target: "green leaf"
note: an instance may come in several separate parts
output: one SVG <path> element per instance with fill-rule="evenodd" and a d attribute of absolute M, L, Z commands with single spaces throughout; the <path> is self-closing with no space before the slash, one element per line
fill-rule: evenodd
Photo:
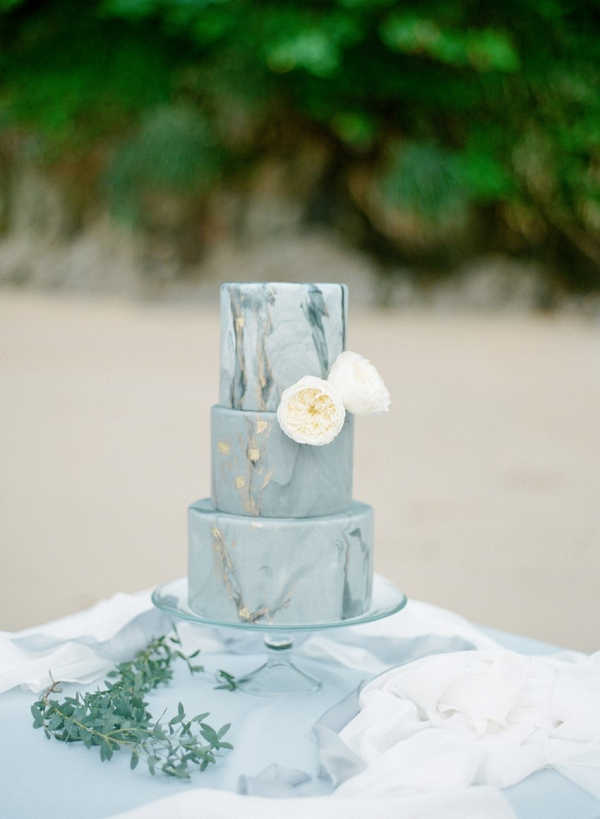
<path fill-rule="evenodd" d="M 215 690 L 224 689 L 233 691 L 237 688 L 237 684 L 234 676 L 222 670 L 218 670 L 216 674 L 216 679 L 225 681 L 219 685 L 215 686 Z"/>
<path fill-rule="evenodd" d="M 100 753 L 101 761 L 110 760 L 113 754 L 113 750 L 110 744 L 106 739 L 102 739 L 100 747 Z"/>
<path fill-rule="evenodd" d="M 176 714 L 166 725 L 162 723 L 163 715 L 155 721 L 142 696 L 160 684 L 168 683 L 172 676 L 171 664 L 180 657 L 189 667 L 189 657 L 177 650 L 170 649 L 164 638 L 156 638 L 131 661 L 119 664 L 110 684 L 105 681 L 105 688 L 71 697 L 65 697 L 62 702 L 49 696 L 57 689 L 55 683 L 41 699 L 30 706 L 35 727 L 43 727 L 47 737 L 64 742 L 82 742 L 87 749 L 99 745 L 101 762 L 110 760 L 115 751 L 127 750 L 131 753 L 130 765 L 133 770 L 141 757 L 145 760 L 152 775 L 158 770 L 169 776 L 181 779 L 188 779 L 190 765 L 199 765 L 203 769 L 216 758 L 201 743 L 207 739 L 213 748 L 231 746 L 219 743 L 219 735 L 202 720 L 209 716 L 207 711 L 190 719 L 186 717 L 184 705 L 179 701 Z M 224 734 L 229 726 L 224 726 L 220 730 Z"/>
<path fill-rule="evenodd" d="M 34 728 L 39 728 L 43 726 L 44 720 L 42 713 L 39 708 L 37 704 L 33 704 L 31 707 L 31 712 L 34 719 Z"/>
<path fill-rule="evenodd" d="M 218 744 L 219 739 L 214 729 L 205 723 L 201 723 L 201 734 L 206 740 L 212 744 Z"/>
<path fill-rule="evenodd" d="M 228 723 L 227 723 L 220 728 L 217 733 L 217 737 L 220 739 L 228 732 L 232 724 Z"/>

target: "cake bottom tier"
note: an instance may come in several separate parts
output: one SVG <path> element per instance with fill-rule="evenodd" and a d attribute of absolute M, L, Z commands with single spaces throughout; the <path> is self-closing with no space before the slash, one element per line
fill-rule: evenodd
<path fill-rule="evenodd" d="M 303 624 L 334 622 L 360 615 L 369 608 L 372 587 L 373 511 L 370 506 L 354 501 L 344 512 L 329 516 L 308 518 L 252 518 L 219 512 L 209 500 L 200 500 L 189 507 L 189 604 L 194 611 L 203 616 L 228 622 Z"/>

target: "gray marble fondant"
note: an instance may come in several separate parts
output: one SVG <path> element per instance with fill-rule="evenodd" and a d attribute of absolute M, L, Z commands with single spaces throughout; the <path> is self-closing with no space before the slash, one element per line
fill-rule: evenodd
<path fill-rule="evenodd" d="M 236 409 L 276 411 L 282 391 L 304 376 L 311 375 L 326 378 L 332 364 L 345 347 L 347 312 L 347 288 L 342 284 L 254 283 L 226 283 L 221 286 L 221 344 L 220 405 Z"/>
<path fill-rule="evenodd" d="M 230 622 L 301 624 L 333 622 L 362 614 L 370 604 L 372 578 L 373 512 L 369 506 L 354 501 L 344 512 L 331 516 L 299 519 L 285 518 L 251 518 L 218 512 L 209 500 L 201 500 L 189 507 L 189 602 L 192 609 L 203 616 Z"/>
<path fill-rule="evenodd" d="M 342 511 L 350 505 L 352 492 L 353 435 L 353 417 L 348 413 L 342 430 L 330 444 L 319 446 L 296 443 L 283 432 L 274 412 L 243 411 L 213 406 L 211 420 L 212 456 L 212 502 L 218 510 L 234 514 L 270 517 L 300 517 L 329 515 Z"/>

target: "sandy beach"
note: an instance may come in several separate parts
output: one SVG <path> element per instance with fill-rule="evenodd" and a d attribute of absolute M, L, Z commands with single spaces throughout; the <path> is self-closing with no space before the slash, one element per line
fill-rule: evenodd
<path fill-rule="evenodd" d="M 589 652 L 600 648 L 600 325 L 576 315 L 551 316 L 499 313 L 378 312 L 351 308 L 349 347 L 373 360 L 392 392 L 393 409 L 385 416 L 356 419 L 354 496 L 376 509 L 376 568 L 414 597 L 452 609 L 475 621 Z M 186 573 L 186 506 L 210 493 L 209 408 L 218 398 L 219 319 L 214 305 L 190 307 L 40 295 L 7 290 L 0 293 L 0 628 L 11 631 L 66 614 L 120 591 L 136 591 Z"/>

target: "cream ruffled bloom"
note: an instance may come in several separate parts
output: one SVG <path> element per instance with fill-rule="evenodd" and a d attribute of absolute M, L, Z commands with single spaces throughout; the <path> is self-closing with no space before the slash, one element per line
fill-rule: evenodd
<path fill-rule="evenodd" d="M 345 351 L 338 356 L 332 367 L 328 377 L 329 382 L 340 396 L 347 411 L 357 415 L 365 415 L 389 411 L 390 401 L 390 395 L 375 367 L 365 357 L 350 351 Z"/>
<path fill-rule="evenodd" d="M 318 377 L 305 376 L 283 392 L 277 412 L 278 421 L 284 433 L 298 443 L 318 446 L 330 443 L 340 431 L 344 423 L 345 411 L 341 398 L 328 382 Z"/>

